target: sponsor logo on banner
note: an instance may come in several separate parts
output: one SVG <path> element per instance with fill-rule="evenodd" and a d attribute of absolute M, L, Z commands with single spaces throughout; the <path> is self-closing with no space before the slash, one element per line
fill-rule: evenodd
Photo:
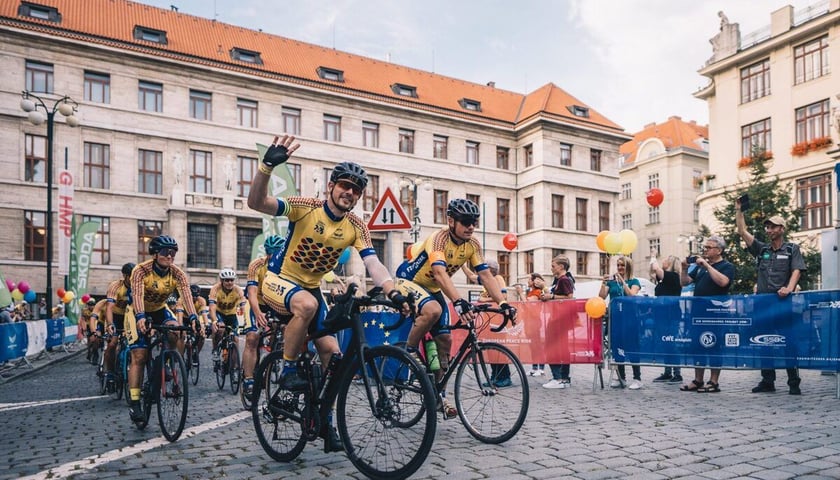
<path fill-rule="evenodd" d="M 662 342 L 687 343 L 691 343 L 692 342 L 692 338 L 684 337 L 680 337 L 673 335 L 664 335 L 660 338 Z"/>
<path fill-rule="evenodd" d="M 726 333 L 725 336 L 725 347 L 740 347 L 740 335 L 737 333 Z"/>
<path fill-rule="evenodd" d="M 757 335 L 750 338 L 750 344 L 758 346 L 784 346 L 786 343 L 786 337 L 782 335 L 776 334 L 760 334 L 762 335 Z"/>
<path fill-rule="evenodd" d="M 707 331 L 700 334 L 699 340 L 701 345 L 706 348 L 710 348 L 716 345 L 717 341 L 716 335 L 713 332 Z"/>

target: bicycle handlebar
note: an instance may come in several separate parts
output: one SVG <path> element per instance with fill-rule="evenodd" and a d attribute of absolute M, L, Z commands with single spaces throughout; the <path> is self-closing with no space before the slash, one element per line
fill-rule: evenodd
<path fill-rule="evenodd" d="M 347 328 L 348 326 L 341 320 L 346 320 L 345 316 L 359 313 L 362 307 L 379 306 L 384 306 L 399 311 L 403 308 L 401 304 L 397 305 L 389 299 L 381 297 L 382 291 L 382 287 L 375 287 L 362 296 L 354 296 L 359 288 L 357 284 L 351 282 L 344 293 L 334 297 L 335 304 L 328 314 L 324 323 L 327 328 Z M 389 326 L 385 326 L 383 330 L 390 331 L 398 328 L 404 323 L 406 316 L 400 315 L 400 319 L 394 324 Z M 415 296 L 410 294 L 407 298 L 411 312 L 409 316 L 414 316 L 414 304 Z"/>
<path fill-rule="evenodd" d="M 153 324 L 149 328 L 149 330 L 158 330 L 174 332 L 191 332 L 193 327 L 190 327 L 179 325 Z"/>
<path fill-rule="evenodd" d="M 515 323 L 516 309 L 512 307 L 506 310 L 491 305 L 491 304 L 484 303 L 482 304 L 474 304 L 473 307 L 474 311 L 480 313 L 484 312 L 489 313 L 498 313 L 503 315 L 503 322 L 497 327 L 491 327 L 490 330 L 495 333 L 497 333 L 504 329 L 509 321 L 513 326 Z"/>

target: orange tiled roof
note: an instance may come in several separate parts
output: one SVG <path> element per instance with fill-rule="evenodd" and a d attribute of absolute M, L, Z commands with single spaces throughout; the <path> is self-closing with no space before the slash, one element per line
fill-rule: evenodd
<path fill-rule="evenodd" d="M 701 150 L 698 140 L 708 139 L 708 125 L 699 125 L 694 121 L 686 122 L 677 116 L 670 116 L 668 120 L 660 124 L 652 123 L 647 125 L 639 132 L 634 135 L 633 139 L 620 146 L 619 153 L 625 156 L 624 164 L 628 164 L 634 161 L 639 147 L 647 140 L 651 138 L 657 138 L 662 141 L 666 149 L 670 150 L 676 148 L 687 148 L 697 150 Z"/>
<path fill-rule="evenodd" d="M 416 108 L 431 110 L 498 125 L 514 126 L 519 122 L 539 116 L 585 125 L 607 131 L 624 132 L 621 127 L 590 108 L 588 119 L 575 116 L 569 109 L 572 105 L 587 106 L 561 89 L 550 83 L 526 95 L 394 64 L 190 15 L 125 0 L 29 0 L 25 3 L 56 7 L 63 18 L 57 23 L 18 15 L 19 1 L 0 1 L 0 24 L 9 25 L 160 56 L 299 83 Z M 137 25 L 166 32 L 167 43 L 163 45 L 134 38 L 134 30 Z M 264 64 L 258 65 L 231 59 L 230 52 L 234 47 L 259 53 Z M 344 75 L 344 82 L 334 82 L 322 79 L 317 72 L 319 67 L 341 70 Z M 398 95 L 390 88 L 395 82 L 417 88 L 417 99 Z M 480 102 L 481 112 L 465 110 L 458 102 L 464 98 Z"/>

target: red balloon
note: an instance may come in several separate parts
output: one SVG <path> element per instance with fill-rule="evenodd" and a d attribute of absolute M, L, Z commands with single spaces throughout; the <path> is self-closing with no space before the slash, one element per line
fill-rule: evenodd
<path fill-rule="evenodd" d="M 56 293 L 59 298 L 63 298 L 66 292 L 63 288 L 58 288 L 58 289 L 56 292 Z"/>
<path fill-rule="evenodd" d="M 506 234 L 503 238 L 502 243 L 507 250 L 511 251 L 517 247 L 518 243 L 518 239 L 515 233 L 510 232 Z"/>
<path fill-rule="evenodd" d="M 656 188 L 652 188 L 652 189 L 648 191 L 646 195 L 646 199 L 648 204 L 653 207 L 657 207 L 663 202 L 664 198 L 664 194 L 660 189 Z"/>

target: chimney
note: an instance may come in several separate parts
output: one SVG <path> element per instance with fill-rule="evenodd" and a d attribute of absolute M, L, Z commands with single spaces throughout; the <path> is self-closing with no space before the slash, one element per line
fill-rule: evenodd
<path fill-rule="evenodd" d="M 170 5 L 171 10 L 177 13 L 179 9 L 178 8 L 178 7 L 174 5 Z"/>
<path fill-rule="evenodd" d="M 493 81 L 488 81 L 486 85 L 492 88 L 495 88 L 495 82 Z"/>

